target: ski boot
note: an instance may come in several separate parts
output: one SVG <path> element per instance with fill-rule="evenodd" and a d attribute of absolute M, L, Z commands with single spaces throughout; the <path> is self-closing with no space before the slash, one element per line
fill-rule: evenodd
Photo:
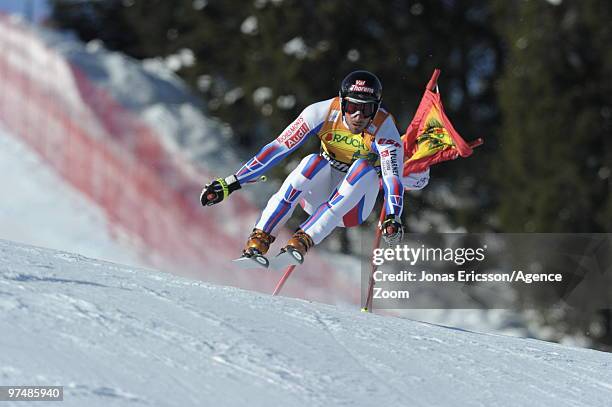
<path fill-rule="evenodd" d="M 238 259 L 233 261 L 240 266 L 244 266 L 244 268 L 252 268 L 254 262 L 256 266 L 266 268 L 269 266 L 269 261 L 265 256 L 271 244 L 276 238 L 260 229 L 253 229 L 253 230 L 244 248 L 242 256 Z"/>
<path fill-rule="evenodd" d="M 285 247 L 281 249 L 281 251 L 271 262 L 271 267 L 277 269 L 283 268 L 287 266 L 302 264 L 306 253 L 314 244 L 312 238 L 302 230 L 298 229 L 290 239 Z"/>

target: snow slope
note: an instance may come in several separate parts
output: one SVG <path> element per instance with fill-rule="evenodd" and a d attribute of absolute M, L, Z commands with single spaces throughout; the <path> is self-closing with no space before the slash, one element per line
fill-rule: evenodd
<path fill-rule="evenodd" d="M 79 255 L 0 241 L 0 381 L 4 384 L 35 385 L 64 385 L 65 406 L 149 405 L 154 406 L 257 406 L 261 405 L 308 406 L 352 405 L 367 406 L 612 406 L 612 354 L 574 348 L 538 341 L 464 331 L 403 319 L 373 315 L 300 300 L 269 296 L 232 288 L 216 286 L 176 276 L 89 259 Z"/>

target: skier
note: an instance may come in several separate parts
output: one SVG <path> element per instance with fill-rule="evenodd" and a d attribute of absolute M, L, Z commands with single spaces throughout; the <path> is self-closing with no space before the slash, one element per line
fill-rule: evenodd
<path fill-rule="evenodd" d="M 386 216 L 381 226 L 383 239 L 390 245 L 402 240 L 404 228 L 401 221 L 404 188 L 421 190 L 429 181 L 429 170 L 402 178 L 403 162 L 403 147 L 393 116 L 381 106 L 382 86 L 378 78 L 370 72 L 361 70 L 350 73 L 342 80 L 338 97 L 311 104 L 274 140 L 265 146 L 235 174 L 215 180 L 205 186 L 200 197 L 202 205 L 212 205 L 221 202 L 245 183 L 260 176 L 302 145 L 310 137 L 316 135 L 321 141 L 320 152 L 306 156 L 285 180 L 278 192 L 271 197 L 248 239 L 243 254 L 244 258 L 255 259 L 265 267 L 270 264 L 264 256 L 275 239 L 275 234 L 291 215 L 300 199 L 306 212 L 310 215 L 281 250 L 281 255 L 288 252 L 294 259 L 289 264 L 299 264 L 312 246 L 319 243 L 338 226 L 350 227 L 362 223 L 373 209 L 379 190 L 379 175 L 382 179 Z"/>

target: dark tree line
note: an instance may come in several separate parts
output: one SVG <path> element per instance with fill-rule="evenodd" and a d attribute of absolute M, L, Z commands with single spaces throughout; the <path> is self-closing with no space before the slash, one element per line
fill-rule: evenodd
<path fill-rule="evenodd" d="M 496 164 L 492 168 L 495 178 L 494 186 L 497 196 L 497 214 L 502 230 L 512 232 L 542 232 L 607 233 L 612 228 L 612 198 L 610 194 L 612 158 L 612 53 L 609 45 L 612 41 L 612 28 L 609 23 L 612 13 L 612 4 L 605 1 L 565 1 L 555 6 L 543 1 L 500 2 L 496 4 L 499 31 L 503 39 L 506 59 L 498 84 L 498 100 L 503 119 L 497 137 L 499 141 Z M 543 310 L 543 317 L 564 332 L 582 332 L 607 349 L 612 348 L 612 314 L 609 309 L 590 312 L 578 312 L 570 307 L 559 314 L 558 310 Z M 599 262 L 612 273 L 610 256 L 603 253 Z M 608 282 L 607 301 L 612 300 Z M 596 267 L 591 267 L 591 273 L 597 273 Z"/>

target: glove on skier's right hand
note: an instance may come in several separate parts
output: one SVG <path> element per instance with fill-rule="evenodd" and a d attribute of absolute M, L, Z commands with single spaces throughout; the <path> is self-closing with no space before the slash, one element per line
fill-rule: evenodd
<path fill-rule="evenodd" d="M 226 179 L 220 178 L 215 180 L 205 186 L 202 191 L 200 197 L 201 204 L 204 206 L 210 206 L 220 202 L 229 196 L 232 192 L 241 188 L 241 186 L 235 175 L 232 175 L 225 178 Z"/>
<path fill-rule="evenodd" d="M 388 215 L 384 221 L 380 226 L 382 231 L 382 236 L 386 243 L 390 246 L 400 243 L 402 241 L 404 233 L 404 228 L 399 217 L 396 217 L 392 215 Z"/>

